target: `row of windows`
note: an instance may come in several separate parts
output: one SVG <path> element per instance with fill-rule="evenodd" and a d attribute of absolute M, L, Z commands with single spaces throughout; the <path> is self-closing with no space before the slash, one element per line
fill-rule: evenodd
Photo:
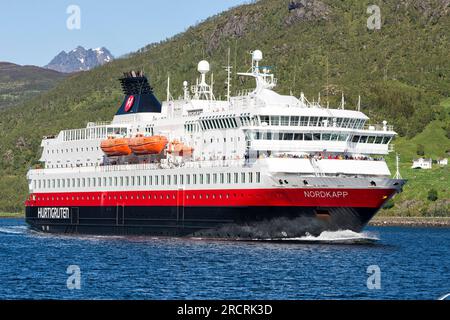
<path fill-rule="evenodd" d="M 47 150 L 47 154 L 54 154 L 74 152 L 84 152 L 95 151 L 99 151 L 100 149 L 100 147 L 83 147 L 79 148 L 72 148 L 50 149 Z"/>
<path fill-rule="evenodd" d="M 43 189 L 50 188 L 73 188 L 98 187 L 107 186 L 111 187 L 126 186 L 151 186 L 188 185 L 205 184 L 258 183 L 262 182 L 260 172 L 244 172 L 236 173 L 190 174 L 186 174 L 139 176 L 132 176 L 80 178 L 52 179 L 43 179 L 33 180 L 33 188 Z"/>
<path fill-rule="evenodd" d="M 293 140 L 298 141 L 347 141 L 349 134 L 327 133 L 291 133 L 269 132 L 258 131 L 256 132 L 249 132 L 247 133 L 250 139 L 255 140 L 285 140 L 289 141 Z M 388 136 L 364 136 L 356 135 L 352 137 L 351 141 L 355 143 L 385 144 L 388 144 L 392 137 Z"/>
<path fill-rule="evenodd" d="M 91 139 L 100 139 L 105 138 L 110 135 L 117 134 L 123 135 L 127 134 L 127 128 L 123 127 L 96 127 L 92 128 L 81 129 L 63 130 L 63 140 L 66 141 L 80 140 Z"/>
<path fill-rule="evenodd" d="M 335 127 L 355 129 L 363 129 L 366 119 L 348 118 L 342 118 L 307 116 L 269 116 L 261 115 L 259 117 L 261 125 L 278 126 L 302 126 L 325 127 Z"/>
<path fill-rule="evenodd" d="M 215 129 L 235 128 L 239 127 L 235 118 L 218 118 L 216 119 L 208 119 L 200 120 L 200 126 L 202 130 Z"/>
<path fill-rule="evenodd" d="M 194 122 L 195 123 L 187 123 L 184 125 L 185 129 L 186 132 L 191 133 L 195 133 L 200 131 L 200 126 L 199 124 Z"/>
<path fill-rule="evenodd" d="M 263 115 L 254 117 L 249 115 L 245 116 L 240 116 L 240 121 L 243 126 L 256 126 L 260 125 L 275 126 L 293 126 L 328 127 L 334 127 L 354 129 L 361 129 L 365 126 L 366 119 L 348 118 L 342 118 L 307 116 L 273 116 Z M 193 123 L 189 123 L 185 124 L 185 130 L 190 133 L 200 131 L 198 130 L 225 129 L 236 128 L 238 125 L 236 118 L 221 118 L 217 117 L 217 118 L 199 120 L 199 124 Z"/>
<path fill-rule="evenodd" d="M 289 133 L 271 132 L 257 131 L 255 132 L 248 132 L 249 138 L 252 140 L 283 140 L 290 141 L 292 140 L 301 141 L 347 141 L 349 134 L 325 133 Z"/>
<path fill-rule="evenodd" d="M 354 135 L 352 138 L 352 142 L 357 143 L 367 143 L 384 144 L 388 144 L 391 139 L 391 137 L 387 136 L 364 136 Z"/>
<path fill-rule="evenodd" d="M 64 200 L 68 201 L 70 200 L 74 201 L 85 200 L 90 201 L 90 200 L 94 201 L 95 200 L 100 201 L 101 199 L 116 200 L 135 200 L 133 199 L 140 200 L 159 200 L 170 200 L 168 199 L 176 200 L 176 193 L 166 194 L 165 195 L 159 194 L 147 195 L 143 194 L 127 195 L 116 195 L 88 196 L 48 196 L 44 197 L 38 196 L 33 196 L 33 200 L 41 201 L 39 200 L 55 201 Z M 243 198 L 245 194 L 233 193 L 217 193 L 205 193 L 203 194 L 195 194 L 191 195 L 187 194 L 184 196 L 186 200 L 193 199 L 191 200 L 200 199 L 222 199 L 239 198 Z M 247 194 L 247 198 L 252 196 Z"/>

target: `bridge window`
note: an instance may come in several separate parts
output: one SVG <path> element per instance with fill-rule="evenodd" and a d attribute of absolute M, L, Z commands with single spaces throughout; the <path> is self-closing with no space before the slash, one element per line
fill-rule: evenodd
<path fill-rule="evenodd" d="M 355 135 L 354 137 L 353 135 L 352 142 L 357 143 L 359 141 L 360 137 L 359 135 Z"/>
<path fill-rule="evenodd" d="M 283 126 L 288 126 L 289 124 L 289 116 L 281 116 L 281 118 L 280 125 Z"/>
<path fill-rule="evenodd" d="M 298 116 L 291 116 L 290 121 L 290 126 L 296 126 L 300 123 L 299 122 L 300 117 Z"/>
<path fill-rule="evenodd" d="M 283 138 L 283 140 L 292 140 L 293 138 L 293 133 L 284 133 Z"/>
<path fill-rule="evenodd" d="M 383 140 L 383 136 L 377 136 L 375 140 L 375 144 L 381 144 Z"/>
<path fill-rule="evenodd" d="M 269 116 L 260 116 L 260 122 L 262 126 L 264 122 L 265 123 L 267 124 L 265 125 L 269 125 L 270 121 L 269 123 Z"/>
<path fill-rule="evenodd" d="M 269 124 L 273 126 L 278 126 L 280 122 L 280 117 L 278 116 L 271 116 L 270 119 L 271 123 Z"/>

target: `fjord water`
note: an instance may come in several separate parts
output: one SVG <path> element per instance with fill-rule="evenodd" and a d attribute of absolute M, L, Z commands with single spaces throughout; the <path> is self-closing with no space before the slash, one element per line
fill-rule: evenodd
<path fill-rule="evenodd" d="M 300 242 L 233 242 L 189 239 L 162 239 L 138 237 L 112 237 L 45 235 L 29 231 L 22 219 L 0 219 L 0 299 L 435 299 L 450 292 L 450 228 L 408 228 L 392 227 L 368 228 L 361 236 L 347 231 L 321 235 L 321 239 L 307 238 Z M 81 273 L 80 289 L 68 289 L 67 280 L 70 275 L 66 273 L 69 264 L 79 266 Z M 380 289 L 367 289 L 367 279 L 372 275 L 366 272 L 370 265 L 377 265 L 380 269 Z M 341 237 L 344 243 L 334 242 Z"/>

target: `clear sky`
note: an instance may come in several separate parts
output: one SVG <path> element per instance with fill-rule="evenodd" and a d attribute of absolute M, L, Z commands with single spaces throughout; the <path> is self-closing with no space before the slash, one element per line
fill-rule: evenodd
<path fill-rule="evenodd" d="M 138 49 L 150 43 L 159 41 L 183 31 L 192 25 L 208 17 L 240 4 L 250 2 L 246 0 L 92 0 L 41 0 L 37 1 L 29 0 L 0 0 L 0 61 L 5 61 L 21 64 L 45 65 L 62 50 L 69 51 L 80 45 L 86 48 L 94 48 L 105 46 L 116 57 Z M 69 5 L 77 5 L 80 10 L 80 28 L 70 30 L 67 26 L 68 19 L 72 22 L 71 26 L 76 26 L 76 19 L 70 19 L 73 15 L 67 12 Z"/>

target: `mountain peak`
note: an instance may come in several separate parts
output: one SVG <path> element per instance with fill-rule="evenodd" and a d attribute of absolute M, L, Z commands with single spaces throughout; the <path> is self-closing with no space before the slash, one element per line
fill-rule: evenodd
<path fill-rule="evenodd" d="M 82 71 L 86 71 L 96 67 L 104 64 L 113 60 L 114 58 L 108 49 L 104 47 L 93 49 L 86 49 L 80 45 L 74 49 L 68 52 L 62 51 L 50 61 L 51 62 L 44 67 L 46 68 L 54 70 L 61 72 L 69 73 Z"/>

